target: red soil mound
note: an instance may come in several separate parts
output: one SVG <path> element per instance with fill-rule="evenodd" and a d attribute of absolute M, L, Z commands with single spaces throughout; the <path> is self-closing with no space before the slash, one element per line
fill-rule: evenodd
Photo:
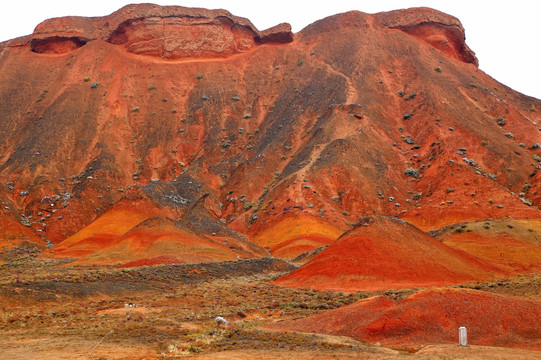
<path fill-rule="evenodd" d="M 438 286 L 488 278 L 494 275 L 494 269 L 468 256 L 448 247 L 411 225 L 397 219 L 385 217 L 370 217 L 362 219 L 355 229 L 346 233 L 330 246 L 298 269 L 287 275 L 276 280 L 276 284 L 293 287 L 311 287 L 317 289 L 330 289 L 347 291 L 368 290 L 377 290 L 393 288 L 408 288 L 424 286 Z"/>
<path fill-rule="evenodd" d="M 60 252 L 61 256 L 81 254 L 81 249 L 86 249 L 89 243 L 101 242 L 99 249 L 95 249 L 79 259 L 74 263 L 81 264 L 124 264 L 124 266 L 136 266 L 166 263 L 192 263 L 235 260 L 240 256 L 245 257 L 254 255 L 236 247 L 236 243 L 232 240 L 217 237 L 212 240 L 202 235 L 197 234 L 181 223 L 165 218 L 149 218 L 123 235 L 117 236 L 84 239 L 79 242 L 71 244 L 67 249 Z"/>
<path fill-rule="evenodd" d="M 158 209 L 156 205 L 147 200 L 138 200 L 137 202 L 127 201 L 120 201 L 95 220 L 72 236 L 62 242 L 55 247 L 55 256 L 76 257 L 83 256 L 107 246 L 116 237 L 125 233 L 143 221 L 164 212 Z"/>
<path fill-rule="evenodd" d="M 368 299 L 334 310 L 302 319 L 274 324 L 269 328 L 278 329 L 348 336 L 372 342 L 398 345 L 413 344 L 458 343 L 458 328 L 463 326 L 467 327 L 469 344 L 528 348 L 541 350 L 541 301 L 498 295 L 480 291 L 461 289 L 432 289 L 418 292 L 404 300 L 395 304 L 390 300 L 380 296 Z"/>
<path fill-rule="evenodd" d="M 541 271 L 541 239 L 539 235 L 541 231 L 541 221 L 525 219 L 523 220 L 514 220 L 484 221 L 468 223 L 463 223 L 447 227 L 435 235 L 437 239 L 441 240 L 445 245 L 473 256 L 481 261 L 489 263 L 497 267 L 507 275 L 512 275 L 520 273 L 529 273 Z"/>
<path fill-rule="evenodd" d="M 160 264 L 176 264 L 183 263 L 174 256 L 170 255 L 163 255 L 151 258 L 141 259 L 130 261 L 118 267 L 123 268 L 131 267 L 150 266 Z"/>

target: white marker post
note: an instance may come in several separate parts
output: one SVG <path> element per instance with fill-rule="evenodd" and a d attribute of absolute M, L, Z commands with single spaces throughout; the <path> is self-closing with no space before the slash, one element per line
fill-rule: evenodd
<path fill-rule="evenodd" d="M 459 330 L 459 345 L 462 346 L 467 346 L 467 331 L 466 327 L 460 327 Z"/>

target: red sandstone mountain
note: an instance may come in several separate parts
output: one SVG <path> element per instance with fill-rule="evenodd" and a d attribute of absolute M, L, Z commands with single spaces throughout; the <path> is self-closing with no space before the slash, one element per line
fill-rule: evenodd
<path fill-rule="evenodd" d="M 539 184 L 541 101 L 516 92 L 479 70 L 474 53 L 466 45 L 463 27 L 456 18 L 425 7 L 371 15 L 355 11 L 328 17 L 293 35 L 287 23 L 261 32 L 248 21 L 224 11 L 143 5 L 129 5 L 108 16 L 92 18 L 70 17 L 46 20 L 31 35 L 0 43 L 0 236 L 4 245 L 15 246 L 25 240 L 59 245 L 58 252 L 78 257 L 106 259 L 112 264 L 138 260 L 108 257 L 98 244 L 122 243 L 142 232 L 168 232 L 176 239 L 192 236 L 219 247 L 217 259 L 229 259 L 230 247 L 222 245 L 225 236 L 239 242 L 244 256 L 263 256 L 268 251 L 245 241 L 244 237 L 286 258 L 331 243 L 361 217 L 374 214 L 399 217 L 427 232 L 458 222 L 496 218 L 541 219 Z M 151 258 L 184 261 L 182 253 L 159 252 L 136 255 L 151 263 Z M 148 219 L 156 216 L 164 220 L 150 224 Z"/>

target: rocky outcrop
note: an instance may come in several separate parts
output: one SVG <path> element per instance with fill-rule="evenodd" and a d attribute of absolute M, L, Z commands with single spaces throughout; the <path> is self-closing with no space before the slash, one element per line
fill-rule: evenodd
<path fill-rule="evenodd" d="M 458 19 L 450 15 L 429 8 L 421 7 L 379 13 L 375 15 L 378 22 L 385 27 L 401 30 L 426 42 L 445 53 L 465 62 L 474 64 L 478 67 L 478 60 L 473 51 L 465 44 L 465 31 L 462 25 Z"/>
<path fill-rule="evenodd" d="M 291 25 L 287 23 L 282 23 L 261 32 L 260 33 L 258 40 L 263 43 L 287 43 L 293 41 L 293 34 L 291 30 Z"/>
<path fill-rule="evenodd" d="M 179 6 L 161 6 L 150 4 L 128 5 L 108 16 L 91 18 L 77 17 L 66 17 L 47 20 L 37 26 L 30 40 L 30 47 L 32 51 L 39 53 L 60 54 L 70 52 L 94 40 L 103 40 L 123 47 L 130 53 L 172 59 L 227 57 L 239 53 L 245 52 L 262 43 L 276 43 L 291 42 L 294 38 L 289 24 L 281 24 L 265 31 L 261 32 L 247 19 L 235 16 L 225 10 L 210 10 L 198 8 L 187 8 Z"/>
<path fill-rule="evenodd" d="M 172 59 L 178 59 L 226 57 L 247 51 L 263 43 L 285 43 L 292 42 L 294 37 L 289 24 L 283 23 L 260 32 L 248 19 L 235 16 L 225 10 L 210 10 L 199 8 L 189 8 L 178 6 L 160 6 L 151 4 L 127 5 L 108 16 L 91 18 L 71 16 L 46 20 L 37 26 L 34 32 L 28 40 L 31 50 L 38 53 L 59 54 L 70 52 L 94 40 L 103 40 L 123 47 L 130 53 Z M 313 24 L 303 31 L 307 36 L 312 31 L 334 31 L 340 28 L 351 26 L 362 28 L 369 26 L 380 26 L 399 30 L 418 38 L 445 53 L 467 63 L 479 65 L 475 53 L 465 44 L 465 31 L 457 18 L 429 8 L 413 8 L 369 15 L 356 10 L 324 19 Z M 19 43 L 11 41 L 11 45 L 15 46 Z"/>

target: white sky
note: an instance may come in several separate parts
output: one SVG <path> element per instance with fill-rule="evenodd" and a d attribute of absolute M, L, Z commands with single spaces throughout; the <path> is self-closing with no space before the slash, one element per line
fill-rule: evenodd
<path fill-rule="evenodd" d="M 294 32 L 298 32 L 310 23 L 331 15 L 351 10 L 358 10 L 369 13 L 412 7 L 423 6 L 431 7 L 455 16 L 461 21 L 466 31 L 466 43 L 475 51 L 480 63 L 480 68 L 499 81 L 522 93 L 541 99 L 541 49 L 539 17 L 541 13 L 541 1 L 535 0 L 431 0 L 358 0 L 354 1 L 330 0 L 295 1 L 273 0 L 229 0 L 158 0 L 154 1 L 98 0 L 40 0 L 24 1 L 2 0 L 0 4 L 0 14 L 4 14 L 0 22 L 0 42 L 20 36 L 31 34 L 36 25 L 48 18 L 72 15 L 85 16 L 100 16 L 107 15 L 125 5 L 130 3 L 153 2 L 162 5 L 176 5 L 214 9 L 221 8 L 228 10 L 235 15 L 248 18 L 258 29 L 263 30 L 282 22 L 291 23 Z"/>

